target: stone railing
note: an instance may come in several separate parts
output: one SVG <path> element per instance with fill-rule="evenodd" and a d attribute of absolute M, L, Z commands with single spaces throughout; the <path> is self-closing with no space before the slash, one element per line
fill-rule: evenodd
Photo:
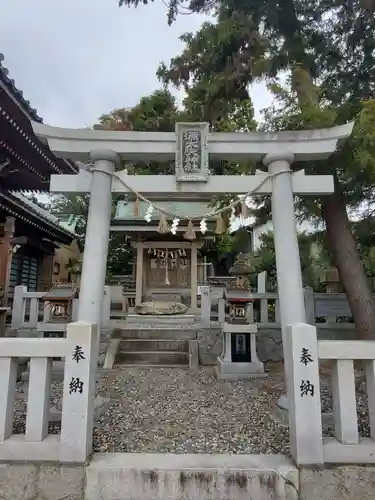
<path fill-rule="evenodd" d="M 332 388 L 334 434 L 335 438 L 328 438 L 323 440 L 323 457 L 325 462 L 332 463 L 375 463 L 375 343 L 371 341 L 318 341 L 318 354 L 320 360 L 331 360 L 333 363 L 331 384 Z M 366 385 L 368 404 L 370 431 L 371 438 L 359 438 L 356 398 L 356 391 L 354 361 L 362 361 L 365 369 Z"/>
<path fill-rule="evenodd" d="M 304 291 L 306 314 L 306 319 L 309 324 L 332 325 L 336 324 L 341 319 L 347 322 L 347 319 L 351 317 L 351 311 L 345 294 L 313 293 L 312 288 L 306 287 Z M 280 326 L 279 300 L 277 293 L 269 292 L 261 293 L 255 292 L 250 295 L 253 302 L 253 315 L 252 322 L 260 323 L 262 325 L 273 326 L 271 325 Z M 221 312 L 226 308 L 222 303 L 224 291 L 224 287 L 208 286 L 200 287 L 201 292 L 205 289 L 206 299 L 201 301 L 201 315 L 204 323 L 208 323 L 208 318 L 213 315 L 213 307 L 217 308 L 217 316 L 223 317 Z"/>
<path fill-rule="evenodd" d="M 122 311 L 125 313 L 133 312 L 135 307 L 136 301 L 136 291 L 134 290 L 127 290 L 129 291 L 124 291 L 123 294 Z"/>
<path fill-rule="evenodd" d="M 47 292 L 28 292 L 26 287 L 21 285 L 15 287 L 12 311 L 11 329 L 37 329 L 40 331 L 66 331 L 67 322 L 61 323 L 54 323 L 52 316 L 52 309 L 48 301 L 40 300 L 45 296 Z M 108 287 L 104 287 L 104 294 L 102 308 L 102 316 L 101 327 L 108 328 L 110 319 L 110 296 Z M 79 299 L 73 299 L 72 314 L 72 320 L 75 321 L 77 317 Z M 41 323 L 38 319 L 42 319 Z"/>
<path fill-rule="evenodd" d="M 316 327 L 305 324 L 295 324 L 286 328 L 284 343 L 285 370 L 289 403 L 289 424 L 291 451 L 297 464 L 352 463 L 375 463 L 375 343 L 371 341 L 317 341 Z M 334 438 L 323 438 L 320 390 L 319 360 L 330 360 L 332 364 L 332 389 Z M 354 361 L 363 361 L 365 368 L 371 438 L 359 438 L 356 405 Z"/>
<path fill-rule="evenodd" d="M 94 409 L 96 360 L 98 355 L 99 332 L 97 326 L 82 322 L 68 324 L 66 338 L 58 339 L 26 338 L 4 338 L 0 340 L 0 461 L 41 461 L 84 462 L 91 452 Z M 51 391 L 52 358 L 65 357 L 61 435 L 48 435 L 48 428 Z M 30 374 L 27 404 L 26 427 L 25 434 L 13 434 L 13 421 L 15 409 L 18 369 L 18 358 L 30 358 Z"/>

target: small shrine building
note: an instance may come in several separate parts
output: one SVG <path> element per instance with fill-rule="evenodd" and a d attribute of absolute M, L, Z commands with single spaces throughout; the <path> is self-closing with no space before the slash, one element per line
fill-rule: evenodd
<path fill-rule="evenodd" d="M 197 298 L 199 294 L 199 285 L 207 282 L 207 277 L 212 274 L 212 265 L 204 256 L 206 250 L 210 248 L 215 243 L 215 220 L 206 219 L 207 227 L 206 231 L 197 224 L 193 226 L 193 232 L 189 231 L 187 219 L 193 214 L 202 218 L 209 211 L 208 202 L 200 201 L 171 201 L 155 200 L 155 205 L 163 209 L 166 213 L 177 214 L 181 217 L 181 224 L 176 229 L 175 236 L 168 230 L 163 233 L 159 212 L 153 212 L 150 217 L 150 222 L 147 222 L 147 204 L 130 201 L 118 201 L 116 212 L 111 224 L 111 231 L 119 231 L 124 233 L 124 237 L 128 237 L 136 251 L 136 258 L 133 266 L 132 279 L 135 283 L 136 306 L 145 300 L 173 300 L 182 301 L 189 306 L 192 312 L 197 311 Z M 169 227 L 173 227 L 173 219 L 165 218 Z"/>

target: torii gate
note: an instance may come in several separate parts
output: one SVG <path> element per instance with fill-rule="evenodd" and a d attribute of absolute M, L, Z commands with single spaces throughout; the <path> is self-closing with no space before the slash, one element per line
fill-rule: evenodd
<path fill-rule="evenodd" d="M 306 322 L 301 270 L 294 207 L 293 194 L 314 195 L 331 194 L 334 190 L 333 176 L 327 175 L 305 175 L 303 170 L 292 173 L 290 166 L 293 162 L 325 159 L 333 153 L 340 142 L 350 136 L 354 123 L 318 130 L 265 133 L 254 132 L 210 133 L 207 123 L 176 123 L 176 133 L 107 131 L 64 129 L 33 122 L 34 131 L 58 157 L 76 160 L 89 160 L 94 163 L 92 172 L 82 171 L 76 175 L 52 175 L 50 191 L 56 193 L 91 193 L 87 224 L 78 316 L 79 320 L 99 324 L 106 269 L 113 192 L 127 192 L 121 182 L 111 175 L 121 160 L 134 161 L 164 161 L 176 159 L 176 175 L 129 176 L 123 171 L 117 173 L 127 184 L 150 200 L 164 196 L 176 199 L 209 199 L 214 195 L 231 193 L 235 195 L 243 194 L 256 188 L 264 181 L 255 194 L 272 194 L 272 217 L 274 232 L 279 300 L 282 332 L 288 324 Z M 209 157 L 230 161 L 261 160 L 269 171 L 247 176 L 210 176 L 209 171 Z"/>

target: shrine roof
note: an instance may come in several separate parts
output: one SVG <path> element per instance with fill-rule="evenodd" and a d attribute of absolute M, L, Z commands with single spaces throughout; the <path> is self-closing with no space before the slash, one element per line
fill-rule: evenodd
<path fill-rule="evenodd" d="M 9 77 L 9 73 L 8 69 L 1 64 L 5 57 L 0 53 L 0 80 L 2 81 L 11 94 L 17 101 L 18 106 L 21 108 L 24 113 L 29 115 L 35 122 L 43 123 L 43 119 L 39 116 L 36 109 L 31 107 L 30 101 L 26 100 L 23 94 L 22 90 L 18 89 L 15 84 L 15 81 Z"/>
<path fill-rule="evenodd" d="M 182 219 L 191 216 L 195 216 L 202 217 L 214 209 L 209 207 L 207 203 L 194 201 L 176 202 L 178 201 L 155 201 L 155 205 L 163 209 L 167 212 L 173 214 Z M 148 205 L 145 203 L 141 203 L 140 210 L 140 214 L 138 217 L 134 216 L 134 202 L 119 201 L 116 208 L 116 212 L 113 221 L 126 221 L 147 223 L 144 219 Z M 154 211 L 151 219 L 155 221 L 160 219 L 160 212 Z"/>
<path fill-rule="evenodd" d="M 59 218 L 50 213 L 46 210 L 33 203 L 31 200 L 17 192 L 7 193 L 0 192 L 0 198 L 3 210 L 9 215 L 22 220 L 39 230 L 45 233 L 55 241 L 68 244 L 77 237 L 73 230 L 60 222 Z"/>
<path fill-rule="evenodd" d="M 8 69 L 2 65 L 3 56 L 0 52 L 0 128 L 2 132 L 0 138 L 0 152 L 1 184 L 5 189 L 12 190 L 47 191 L 49 186 L 49 180 L 52 173 L 75 173 L 79 170 L 72 161 L 57 158 L 51 150 L 37 138 L 32 129 L 31 122 L 42 123 L 42 119 L 24 96 L 22 91 L 16 87 L 14 80 L 10 78 Z"/>

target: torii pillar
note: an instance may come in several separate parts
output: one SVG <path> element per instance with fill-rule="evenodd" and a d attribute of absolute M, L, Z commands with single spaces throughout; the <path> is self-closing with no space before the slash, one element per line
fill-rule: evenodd
<path fill-rule="evenodd" d="M 120 164 L 120 158 L 114 151 L 97 149 L 90 152 L 90 158 L 93 162 L 93 167 L 89 209 L 86 229 L 85 244 L 79 296 L 78 320 L 100 325 L 101 321 L 101 315 L 106 272 L 112 203 L 112 175 L 115 170 L 116 165 Z"/>
<path fill-rule="evenodd" d="M 271 206 L 275 251 L 278 293 L 280 309 L 281 328 L 283 347 L 285 344 L 285 330 L 288 325 L 306 322 L 306 317 L 302 277 L 295 212 L 291 165 L 294 160 L 294 153 L 287 151 L 272 154 L 268 154 L 263 158 L 263 162 L 272 178 L 272 187 Z M 277 403 L 281 410 L 289 411 L 288 398 L 289 387 L 286 387 L 286 395 L 282 395 Z M 287 373 L 290 367 L 284 356 L 285 381 L 289 380 Z"/>
<path fill-rule="evenodd" d="M 275 248 L 278 292 L 280 304 L 280 311 L 282 330 L 288 325 L 295 323 L 305 323 L 306 319 L 302 278 L 295 212 L 291 165 L 294 160 L 294 156 L 292 152 L 285 151 L 280 153 L 268 154 L 263 158 L 263 162 L 272 178 L 272 188 L 271 205 Z"/>

